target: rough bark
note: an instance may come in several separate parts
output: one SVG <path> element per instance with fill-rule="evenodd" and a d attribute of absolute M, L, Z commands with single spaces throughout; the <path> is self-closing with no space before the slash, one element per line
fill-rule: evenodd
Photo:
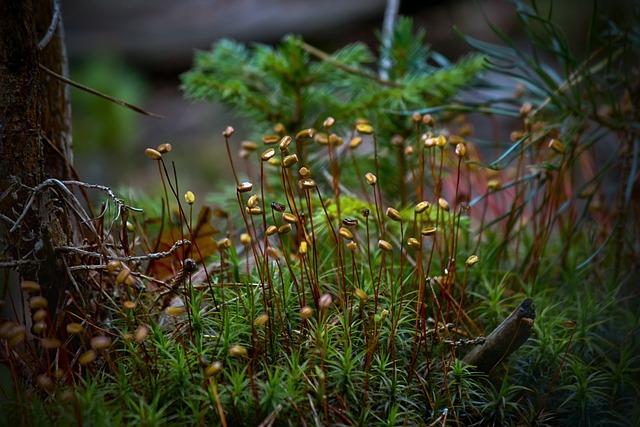
<path fill-rule="evenodd" d="M 47 178 L 72 179 L 74 174 L 72 168 L 73 160 L 71 122 L 70 91 L 69 86 L 40 70 L 38 81 L 40 112 L 39 122 L 43 135 L 43 153 L 45 174 Z M 35 13 L 36 37 L 37 41 L 42 41 L 46 34 L 52 22 L 57 22 L 53 36 L 38 54 L 39 63 L 58 74 L 68 77 L 68 66 L 61 11 L 58 11 L 57 19 L 54 21 L 54 1 L 41 1 L 36 3 L 38 7 Z"/>
<path fill-rule="evenodd" d="M 0 16 L 0 215 L 0 248 L 7 263 L 15 262 L 21 279 L 38 281 L 54 315 L 60 297 L 68 283 L 65 269 L 52 248 L 71 242 L 73 232 L 66 208 L 53 191 L 45 190 L 38 192 L 26 214 L 15 227 L 16 222 L 26 207 L 34 189 L 47 178 L 69 179 L 72 173 L 71 160 L 70 115 L 68 89 L 58 81 L 52 79 L 39 69 L 41 64 L 62 74 L 66 73 L 66 60 L 60 22 L 50 41 L 39 49 L 38 45 L 50 26 L 54 12 L 54 1 L 38 0 L 24 0 L 18 1 L 2 0 L 2 12 Z"/>
<path fill-rule="evenodd" d="M 23 186 L 34 187 L 43 180 L 44 174 L 41 134 L 39 125 L 38 78 L 38 62 L 37 39 L 33 14 L 34 2 L 29 0 L 16 2 L 5 0 L 3 7 L 4 12 L 0 15 L 0 83 L 0 188 L 3 192 L 0 201 L 0 212 L 8 218 L 16 218 L 15 213 L 21 211 L 28 194 Z M 25 219 L 22 229 L 25 233 L 10 234 L 8 229 L 11 224 L 6 220 L 2 221 L 2 236 L 4 248 L 13 259 L 20 259 L 33 248 L 35 237 L 31 231 L 39 229 L 37 219 L 32 216 Z M 35 281 L 37 274 L 36 268 L 31 265 L 24 265 L 21 269 L 22 276 Z"/>

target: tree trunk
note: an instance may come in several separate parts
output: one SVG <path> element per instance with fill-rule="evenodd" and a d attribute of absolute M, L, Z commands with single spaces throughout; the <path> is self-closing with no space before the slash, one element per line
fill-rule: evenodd
<path fill-rule="evenodd" d="M 49 177 L 64 180 L 72 177 L 71 137 L 69 91 L 66 86 L 40 69 L 40 64 L 60 74 L 66 74 L 66 55 L 61 23 L 53 0 L 1 0 L 3 11 L 0 15 L 0 246 L 6 266 L 15 265 L 22 280 L 33 280 L 40 284 L 43 296 L 48 299 L 51 314 L 54 318 L 60 297 L 68 285 L 68 278 L 62 262 L 52 248 L 73 242 L 73 229 L 67 213 L 67 208 L 52 189 L 43 189 L 34 193 L 34 189 Z"/>
<path fill-rule="evenodd" d="M 55 178 L 63 180 L 74 178 L 73 165 L 70 88 L 64 83 L 40 70 L 39 77 L 39 94 L 41 113 L 39 120 L 40 127 L 43 133 L 43 150 L 45 177 L 50 178 Z M 53 36 L 39 53 L 39 63 L 58 74 L 68 78 L 68 64 L 61 13 L 58 9 L 58 24 Z M 36 36 L 37 40 L 42 40 L 51 24 L 54 17 L 55 9 L 54 5 L 56 0 L 36 2 L 38 7 L 35 13 Z"/>

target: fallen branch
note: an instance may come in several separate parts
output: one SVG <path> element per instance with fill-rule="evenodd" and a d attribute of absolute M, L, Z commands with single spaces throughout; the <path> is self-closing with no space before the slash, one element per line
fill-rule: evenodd
<path fill-rule="evenodd" d="M 517 349 L 525 343 L 529 337 L 535 318 L 535 305 L 532 298 L 527 298 L 487 337 L 483 344 L 479 345 L 464 357 L 463 362 L 469 365 L 475 366 L 476 370 L 481 372 L 488 373 Z"/>
<path fill-rule="evenodd" d="M 162 259 L 170 256 L 180 247 L 184 245 L 189 245 L 192 243 L 188 240 L 185 239 L 176 241 L 168 251 L 152 253 L 144 255 L 134 256 L 106 256 L 110 260 L 115 260 L 129 262 L 135 261 L 156 260 Z M 56 248 L 58 251 L 65 252 L 73 252 L 81 255 L 98 258 L 103 258 L 105 255 L 101 253 L 89 251 L 73 246 L 61 246 Z"/>
<path fill-rule="evenodd" d="M 142 213 L 142 209 L 132 207 L 125 204 L 122 200 L 118 199 L 109 187 L 93 184 L 89 184 L 78 181 L 63 181 L 53 178 L 49 178 L 32 189 L 32 192 L 21 214 L 15 222 L 10 230 L 11 234 L 17 231 L 20 222 L 24 219 L 35 200 L 36 194 L 48 187 L 56 187 L 63 192 L 67 199 L 68 205 L 78 216 L 84 224 L 88 224 L 91 220 L 86 214 L 78 201 L 68 188 L 67 185 L 74 185 L 92 189 L 98 189 L 106 192 L 114 201 L 118 208 L 116 220 L 123 209 L 129 210 Z M 11 220 L 3 215 L 3 219 Z"/>

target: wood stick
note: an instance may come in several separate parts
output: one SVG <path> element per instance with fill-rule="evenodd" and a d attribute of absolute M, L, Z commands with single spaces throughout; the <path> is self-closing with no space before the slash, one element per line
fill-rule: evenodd
<path fill-rule="evenodd" d="M 473 365 L 477 371 L 481 372 L 488 373 L 512 353 L 526 342 L 530 335 L 535 319 L 535 305 L 532 298 L 526 298 L 486 339 L 484 343 L 476 347 L 463 358 L 463 362 L 469 365 Z"/>

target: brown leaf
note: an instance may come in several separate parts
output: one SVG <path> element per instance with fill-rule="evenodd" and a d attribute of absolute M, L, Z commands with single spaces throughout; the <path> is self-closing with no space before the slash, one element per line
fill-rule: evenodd
<path fill-rule="evenodd" d="M 158 260 L 151 260 L 149 267 L 149 274 L 157 279 L 165 281 L 171 279 L 182 267 L 182 259 L 191 258 L 197 262 L 200 262 L 217 251 L 218 247 L 214 237 L 218 232 L 212 224 L 212 218 L 213 212 L 211 208 L 207 206 L 203 206 L 198 216 L 197 220 L 190 233 L 186 226 L 184 228 L 184 235 L 180 227 L 172 224 L 169 229 L 164 231 L 160 236 L 155 246 L 158 252 L 169 250 L 175 243 L 175 242 L 184 238 L 192 242 L 190 245 L 184 245 L 173 253 L 172 257 Z"/>

